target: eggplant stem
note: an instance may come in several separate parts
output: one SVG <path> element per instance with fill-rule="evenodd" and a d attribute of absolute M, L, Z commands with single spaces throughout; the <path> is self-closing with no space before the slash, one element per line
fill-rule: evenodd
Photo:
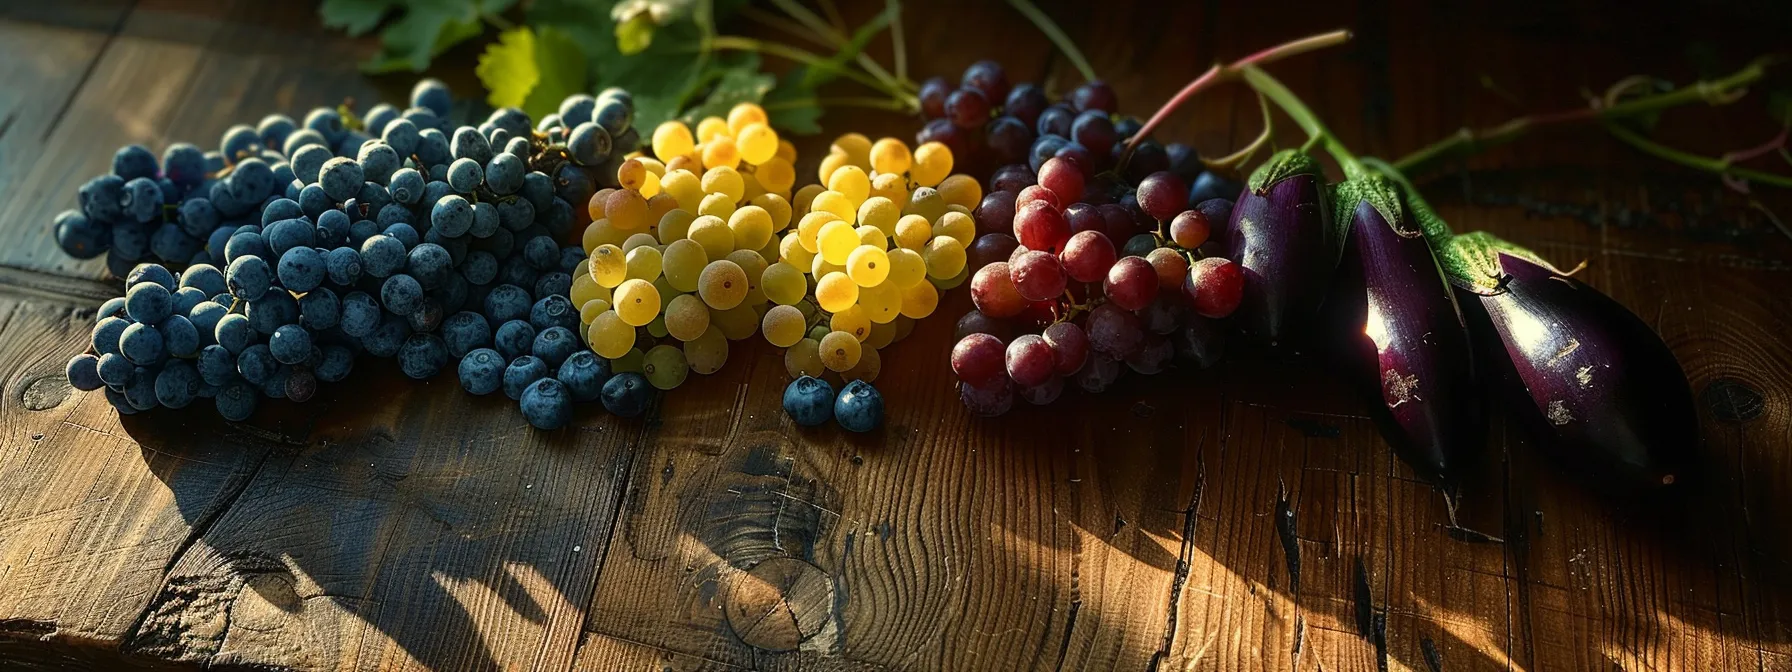
<path fill-rule="evenodd" d="M 1420 175 L 1435 163 L 1446 158 L 1470 155 L 1517 139 L 1533 129 L 1598 120 L 1609 121 L 1637 116 L 1693 103 L 1724 104 L 1732 102 L 1750 85 L 1764 77 L 1773 59 L 1762 58 L 1721 79 L 1700 81 L 1691 85 L 1656 95 L 1636 97 L 1629 100 L 1600 107 L 1589 106 L 1517 117 L 1494 126 L 1477 129 L 1465 127 L 1445 138 L 1406 155 L 1392 163 L 1403 174 Z M 1615 84 L 1610 91 L 1618 91 L 1620 86 L 1628 88 L 1638 77 L 1630 77 Z"/>
<path fill-rule="evenodd" d="M 1221 82 L 1238 78 L 1243 66 L 1269 63 L 1289 57 L 1341 44 L 1350 40 L 1353 35 L 1347 30 L 1337 30 L 1306 37 L 1274 46 L 1247 56 L 1229 64 L 1216 64 L 1192 81 L 1159 108 L 1128 141 L 1117 164 L 1122 170 L 1126 166 L 1138 142 L 1146 137 L 1172 113 L 1184 103 L 1201 91 Z"/>
<path fill-rule="evenodd" d="M 1051 40 L 1081 74 L 1086 81 L 1092 82 L 1100 79 L 1078 47 L 1056 23 L 1030 0 L 1008 0 L 1008 4 L 1023 15 Z"/>

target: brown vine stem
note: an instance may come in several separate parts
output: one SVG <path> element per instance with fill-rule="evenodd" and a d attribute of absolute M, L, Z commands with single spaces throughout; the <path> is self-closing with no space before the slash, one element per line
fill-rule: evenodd
<path fill-rule="evenodd" d="M 1402 157 L 1392 164 L 1407 176 L 1416 176 L 1443 159 L 1476 153 L 1495 146 L 1513 141 L 1530 131 L 1538 128 L 1593 121 L 1609 121 L 1632 117 L 1693 103 L 1723 104 L 1737 99 L 1736 94 L 1764 76 L 1771 61 L 1765 58 L 1756 60 L 1740 70 L 1720 79 L 1703 81 L 1662 94 L 1638 97 L 1607 106 L 1592 106 L 1518 117 L 1494 126 L 1480 129 L 1463 128 L 1450 136 Z"/>
<path fill-rule="evenodd" d="M 1265 64 L 1304 53 L 1341 44 L 1351 39 L 1351 33 L 1345 29 L 1302 38 L 1266 49 L 1250 55 L 1229 64 L 1216 64 L 1192 81 L 1169 100 L 1129 139 L 1124 152 L 1117 164 L 1122 171 L 1133 153 L 1137 143 L 1146 137 L 1172 113 L 1184 103 L 1200 92 L 1217 84 L 1241 76 L 1243 66 Z"/>

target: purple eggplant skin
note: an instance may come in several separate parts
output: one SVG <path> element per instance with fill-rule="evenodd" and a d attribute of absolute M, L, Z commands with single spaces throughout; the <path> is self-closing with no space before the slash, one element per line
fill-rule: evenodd
<path fill-rule="evenodd" d="M 1315 163 L 1305 155 L 1283 153 L 1258 170 L 1234 206 L 1226 229 L 1230 244 L 1229 258 L 1241 265 L 1246 278 L 1242 301 L 1232 319 L 1243 335 L 1278 346 L 1289 343 L 1314 322 L 1339 258 L 1339 248 L 1333 239 L 1331 209 L 1324 180 Z M 1296 158 L 1278 165 L 1277 161 L 1289 156 Z"/>
<path fill-rule="evenodd" d="M 1670 349 L 1645 322 L 1610 297 L 1549 267 L 1502 251 L 1497 257 L 1504 283 L 1488 295 L 1461 289 L 1483 311 L 1501 345 L 1526 403 L 1514 404 L 1530 425 L 1539 429 L 1555 454 L 1582 471 L 1589 481 L 1610 489 L 1632 491 L 1657 489 L 1685 479 L 1694 467 L 1699 439 L 1697 417 L 1690 385 Z"/>
<path fill-rule="evenodd" d="M 1389 223 L 1378 208 L 1365 198 L 1351 211 L 1338 278 L 1327 312 L 1346 328 L 1344 342 L 1347 377 L 1378 403 L 1373 410 L 1384 437 L 1419 475 L 1449 492 L 1480 457 L 1485 439 L 1486 418 L 1468 330 L 1451 286 L 1444 278 L 1427 238 L 1417 229 L 1401 229 Z"/>

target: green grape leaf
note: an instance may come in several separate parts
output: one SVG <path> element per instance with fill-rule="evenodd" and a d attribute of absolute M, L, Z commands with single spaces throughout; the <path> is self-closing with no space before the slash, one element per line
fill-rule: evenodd
<path fill-rule="evenodd" d="M 535 36 L 531 29 L 525 26 L 505 31 L 499 35 L 497 41 L 490 44 L 478 58 L 475 74 L 488 91 L 487 102 L 494 107 L 521 107 L 541 78 L 536 61 Z"/>
<path fill-rule="evenodd" d="M 373 74 L 406 70 L 420 72 L 426 68 L 432 58 L 458 43 L 477 36 L 483 31 L 478 7 L 469 0 L 455 0 L 442 3 L 428 2 L 411 5 L 403 16 L 387 24 L 381 33 L 383 49 L 371 61 L 363 65 L 363 69 Z"/>
<path fill-rule="evenodd" d="M 649 14 L 641 13 L 616 24 L 615 33 L 619 51 L 625 55 L 633 55 L 645 50 L 651 45 L 656 25 Z"/>
<path fill-rule="evenodd" d="M 390 9 L 403 4 L 403 0 L 324 0 L 319 7 L 319 13 L 323 23 L 326 27 L 343 29 L 351 35 L 357 36 L 366 34 L 375 28 Z"/>
<path fill-rule="evenodd" d="M 771 125 L 782 133 L 797 135 L 813 135 L 822 132 L 819 121 L 824 109 L 811 101 L 809 104 L 788 104 L 776 107 L 767 107 L 767 113 Z"/>
<path fill-rule="evenodd" d="M 713 88 L 703 102 L 686 111 L 682 117 L 687 124 L 695 125 L 699 119 L 710 116 L 725 117 L 734 106 L 742 102 L 760 103 L 775 84 L 775 76 L 758 72 L 756 67 L 734 67 L 723 71 Z"/>
<path fill-rule="evenodd" d="M 535 64 L 540 76 L 536 85 L 520 107 L 533 118 L 538 119 L 556 111 L 566 97 L 585 90 L 588 85 L 587 59 L 584 51 L 571 35 L 554 27 L 544 25 L 535 39 Z"/>

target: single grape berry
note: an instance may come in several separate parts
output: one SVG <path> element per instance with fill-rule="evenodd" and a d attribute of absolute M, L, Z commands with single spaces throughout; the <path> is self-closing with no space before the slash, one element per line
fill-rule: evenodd
<path fill-rule="evenodd" d="M 1129 256 L 1118 259 L 1109 270 L 1103 283 L 1103 291 L 1112 303 L 1126 310 L 1138 310 L 1144 308 L 1156 296 L 1159 283 L 1155 269 L 1143 257 Z"/>
<path fill-rule="evenodd" d="M 611 377 L 603 386 L 602 402 L 607 411 L 621 417 L 635 417 L 645 412 L 651 400 L 651 386 L 642 374 L 635 372 L 625 372 Z"/>
<path fill-rule="evenodd" d="M 1006 378 L 1006 368 L 1004 359 L 1005 346 L 998 338 L 985 333 L 973 333 L 964 337 L 955 345 L 951 355 L 951 365 L 954 372 L 962 381 L 975 386 L 985 386 L 1000 378 Z"/>
<path fill-rule="evenodd" d="M 826 381 L 805 375 L 791 382 L 784 391 L 782 404 L 785 411 L 796 424 L 806 426 L 819 426 L 832 419 L 835 400 L 834 390 Z"/>
<path fill-rule="evenodd" d="M 1137 186 L 1136 197 L 1142 211 L 1148 216 L 1160 222 L 1171 220 L 1186 209 L 1186 186 L 1182 179 L 1167 171 L 1159 171 L 1149 175 Z"/>
<path fill-rule="evenodd" d="M 1211 233 L 1211 220 L 1205 212 L 1197 209 L 1184 211 L 1174 216 L 1170 224 L 1170 235 L 1173 242 L 1184 249 L 1193 250 L 1207 242 Z"/>
<path fill-rule="evenodd" d="M 1050 346 L 1040 335 L 1026 334 L 1018 337 L 1007 345 L 1004 356 L 1006 372 L 1015 385 L 1025 388 L 1043 384 L 1055 375 L 1057 363 L 1055 354 Z"/>
<path fill-rule="evenodd" d="M 1191 303 L 1196 313 L 1207 318 L 1221 318 L 1229 316 L 1240 304 L 1246 279 L 1242 269 L 1238 264 L 1219 257 L 1208 257 L 1195 262 L 1190 268 L 1181 288 Z"/>
<path fill-rule="evenodd" d="M 520 408 L 526 421 L 538 429 L 551 430 L 562 428 L 570 421 L 572 397 L 571 393 L 565 384 L 556 378 L 546 377 L 535 381 L 524 390 L 519 401 Z"/>

